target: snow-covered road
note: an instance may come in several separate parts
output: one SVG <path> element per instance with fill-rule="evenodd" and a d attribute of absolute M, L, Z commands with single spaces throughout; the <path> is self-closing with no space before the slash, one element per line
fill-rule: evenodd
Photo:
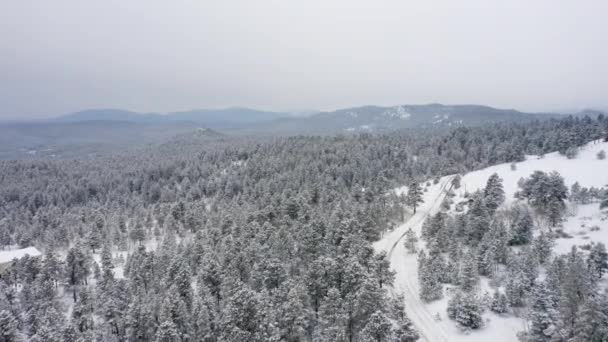
<path fill-rule="evenodd" d="M 378 241 L 374 246 L 377 251 L 386 251 L 392 268 L 396 273 L 395 286 L 392 290 L 403 295 L 408 316 L 417 328 L 423 340 L 434 342 L 451 341 L 450 332 L 446 330 L 444 324 L 438 324 L 434 316 L 436 312 L 431 311 L 427 305 L 420 300 L 417 270 L 417 254 L 407 254 L 402 241 L 406 231 L 410 228 L 419 236 L 425 218 L 436 213 L 439 209 L 442 201 L 450 187 L 453 176 L 448 176 L 441 179 L 439 183 L 428 187 L 424 195 L 424 202 L 420 206 L 415 214 L 404 223 Z"/>

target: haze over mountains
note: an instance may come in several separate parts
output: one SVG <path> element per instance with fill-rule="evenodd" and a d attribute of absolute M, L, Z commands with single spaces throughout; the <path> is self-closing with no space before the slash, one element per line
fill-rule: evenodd
<path fill-rule="evenodd" d="M 366 106 L 342 109 L 330 112 L 309 113 L 308 115 L 295 115 L 289 112 L 276 112 L 236 107 L 221 109 L 202 109 L 161 114 L 155 113 L 141 113 L 117 109 L 97 109 L 81 111 L 64 115 L 50 121 L 59 122 L 119 121 L 138 123 L 167 123 L 186 122 L 200 124 L 206 127 L 216 129 L 244 129 L 248 131 L 263 132 L 268 130 L 280 133 L 300 133 L 304 131 L 315 134 L 322 133 L 338 133 L 342 131 L 379 131 L 433 125 L 445 125 L 450 126 L 455 124 L 476 125 L 490 122 L 535 119 L 537 115 L 546 113 L 526 113 L 513 110 L 498 109 L 486 106 L 474 105 L 454 105 L 429 104 L 425 105 L 377 106 Z"/>
<path fill-rule="evenodd" d="M 117 109 L 98 109 L 79 111 L 48 120 L 0 124 L 0 158 L 17 158 L 43 154 L 53 157 L 66 157 L 100 153 L 104 151 L 122 149 L 164 142 L 173 137 L 191 132 L 198 128 L 205 128 L 231 135 L 249 135 L 348 134 L 361 132 L 378 133 L 410 128 L 444 128 L 462 125 L 474 126 L 506 121 L 522 122 L 539 119 L 545 119 L 565 115 L 554 113 L 527 113 L 509 109 L 500 109 L 478 105 L 455 105 L 427 104 L 423 105 L 379 106 L 367 106 L 343 109 L 330 112 L 310 113 L 306 115 L 241 108 L 207 109 L 176 112 L 164 114 L 154 113 L 141 113 Z M 589 112 L 591 116 L 599 112 Z"/>

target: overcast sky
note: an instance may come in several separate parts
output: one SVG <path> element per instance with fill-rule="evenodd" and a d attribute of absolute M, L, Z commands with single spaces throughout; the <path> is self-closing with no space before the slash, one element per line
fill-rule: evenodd
<path fill-rule="evenodd" d="M 453 104 L 472 103 L 528 110 L 548 110 L 608 106 L 608 0 L 517 0 L 501 1 L 479 0 L 438 1 L 378 0 L 241 0 L 51 0 L 1 0 L 0 5 L 0 118 L 44 117 L 89 108 L 115 108 L 162 112 L 206 107 L 247 106 L 271 110 L 330 109 L 368 104 L 389 105 L 437 102 Z"/>

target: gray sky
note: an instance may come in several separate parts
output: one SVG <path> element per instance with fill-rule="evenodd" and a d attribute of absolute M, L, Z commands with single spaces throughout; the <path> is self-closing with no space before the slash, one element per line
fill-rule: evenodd
<path fill-rule="evenodd" d="M 516 0 L 502 1 L 480 0 L 413 1 L 403 0 L 275 0 L 163 0 L 1 0 L 0 5 L 0 118 L 44 117 L 87 108 L 121 108 L 142 111 L 168 111 L 237 105 L 276 110 L 312 108 L 326 110 L 366 104 L 390 105 L 412 103 L 475 103 L 526 110 L 566 109 L 608 105 L 608 0 Z"/>

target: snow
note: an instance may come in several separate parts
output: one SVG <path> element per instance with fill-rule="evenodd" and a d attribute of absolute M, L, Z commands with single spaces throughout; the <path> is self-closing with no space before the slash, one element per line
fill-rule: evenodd
<path fill-rule="evenodd" d="M 542 158 L 538 156 L 527 156 L 524 162 L 516 163 L 516 170 L 511 170 L 510 163 L 501 164 L 466 174 L 461 181 L 462 187 L 456 193 L 464 194 L 464 191 L 472 192 L 478 189 L 485 187 L 486 182 L 490 175 L 497 173 L 502 178 L 507 201 L 514 201 L 513 195 L 518 189 L 517 181 L 521 178 L 527 178 L 536 170 L 548 172 L 555 171 L 559 172 L 568 187 L 578 181 L 581 186 L 586 187 L 602 187 L 608 185 L 608 160 L 598 160 L 596 155 L 599 151 L 604 150 L 608 151 L 608 142 L 592 142 L 581 148 L 577 157 L 573 159 L 568 159 L 556 152 L 547 154 Z"/>
<path fill-rule="evenodd" d="M 34 247 L 28 247 L 26 248 L 18 249 L 6 251 L 0 251 L 0 264 L 9 263 L 15 258 L 19 259 L 27 255 L 34 257 L 40 256 L 41 252 Z"/>
<path fill-rule="evenodd" d="M 565 184 L 569 189 L 576 181 L 583 187 L 594 187 L 599 188 L 608 186 L 608 160 L 597 160 L 597 153 L 602 150 L 608 151 L 608 142 L 593 141 L 581 148 L 576 158 L 570 159 L 556 152 L 547 154 L 543 157 L 537 156 L 527 156 L 524 162 L 516 163 L 516 170 L 511 170 L 511 163 L 501 164 L 466 174 L 461 181 L 461 188 L 454 191 L 457 195 L 463 196 L 465 192 L 472 192 L 483 188 L 490 175 L 496 173 L 502 178 L 507 204 L 515 202 L 514 194 L 519 189 L 517 184 L 519 179 L 528 177 L 536 170 L 547 172 L 557 171 L 564 179 Z M 566 253 L 575 245 L 583 245 L 593 241 L 608 244 L 608 213 L 600 211 L 598 202 L 577 206 L 569 203 L 570 215 L 563 224 L 563 231 L 573 238 L 561 238 L 556 241 L 554 252 L 559 253 Z M 599 230 L 591 230 L 595 225 Z M 462 199 L 456 198 L 456 202 Z"/>
<path fill-rule="evenodd" d="M 600 211 L 598 207 L 598 203 L 589 203 L 591 204 L 580 205 L 575 210 L 572 216 L 568 217 L 563 224 L 563 232 L 571 236 L 571 238 L 563 238 L 558 240 L 554 250 L 555 254 L 561 254 L 568 253 L 574 245 L 578 246 L 587 244 L 591 241 L 596 242 L 601 242 L 608 245 L 608 211 Z"/>
<path fill-rule="evenodd" d="M 433 118 L 437 120 L 433 121 L 433 124 L 438 124 L 446 120 L 449 120 L 449 115 L 447 114 L 442 114 L 444 115 L 438 114 L 436 115 L 434 115 Z"/>
<path fill-rule="evenodd" d="M 442 177 L 439 183 L 429 186 L 424 194 L 424 203 L 417 209 L 417 213 L 412 216 L 404 223 L 391 232 L 386 234 L 382 239 L 373 245 L 377 252 L 386 251 L 391 264 L 392 269 L 396 274 L 393 292 L 404 296 L 406 312 L 420 333 L 422 340 L 431 342 L 440 341 L 513 341 L 517 332 L 523 330 L 523 322 L 516 317 L 502 317 L 489 312 L 484 314 L 484 319 L 490 321 L 487 325 L 492 327 L 479 330 L 468 334 L 460 330 L 454 322 L 447 317 L 446 311 L 448 298 L 447 294 L 444 299 L 428 303 L 423 302 L 419 297 L 419 288 L 417 270 L 417 254 L 408 254 L 402 242 L 402 238 L 407 230 L 411 228 L 419 236 L 425 218 L 439 211 L 441 203 L 450 185 L 453 176 Z M 396 189 L 397 194 L 406 193 L 407 187 Z M 435 319 L 438 313 L 441 320 Z"/>
<path fill-rule="evenodd" d="M 407 110 L 402 106 L 397 106 L 391 108 L 387 110 L 382 113 L 383 116 L 405 120 L 410 118 L 411 117 L 411 113 L 407 112 Z"/>
<path fill-rule="evenodd" d="M 451 182 L 453 175 L 444 177 L 436 184 L 428 186 L 424 194 L 424 201 L 417 210 L 417 212 L 394 230 L 384 235 L 374 246 L 377 252 L 386 251 L 392 270 L 396 272 L 393 294 L 403 294 L 407 314 L 420 333 L 422 341 L 491 341 L 495 342 L 518 341 L 516 334 L 525 329 L 525 320 L 514 315 L 500 316 L 488 311 L 483 314 L 486 326 L 481 329 L 466 333 L 460 330 L 455 323 L 447 317 L 446 311 L 449 295 L 446 291 L 442 300 L 426 303 L 419 299 L 419 288 L 417 272 L 417 254 L 408 254 L 403 244 L 403 236 L 410 227 L 419 236 L 425 218 L 439 211 L 442 200 L 450 189 L 456 193 L 456 202 L 463 199 L 465 192 L 472 192 L 485 187 L 487 180 L 494 172 L 502 178 L 506 197 L 507 205 L 517 200 L 513 197 L 518 188 L 519 179 L 529 177 L 536 169 L 547 172 L 556 171 L 563 176 L 568 187 L 577 182 L 584 187 L 602 187 L 608 185 L 608 160 L 598 160 L 596 154 L 601 150 L 608 150 L 608 143 L 596 141 L 583 146 L 575 159 L 569 159 L 557 153 L 548 154 L 543 157 L 535 156 L 527 156 L 526 160 L 517 164 L 513 171 L 510 163 L 501 164 L 466 174 L 462 177 L 460 189 L 451 189 Z M 608 213 L 600 211 L 598 202 L 570 208 L 573 215 L 564 222 L 563 230 L 574 237 L 567 239 L 558 239 L 554 252 L 561 253 L 568 252 L 572 245 L 586 244 L 590 241 L 601 241 L 608 244 Z M 487 279 L 483 278 L 479 287 L 479 294 L 493 291 Z M 405 186 L 394 190 L 398 194 L 403 194 L 408 190 Z M 419 241 L 419 247 L 424 248 L 424 241 Z M 437 314 L 441 319 L 436 319 Z"/>

